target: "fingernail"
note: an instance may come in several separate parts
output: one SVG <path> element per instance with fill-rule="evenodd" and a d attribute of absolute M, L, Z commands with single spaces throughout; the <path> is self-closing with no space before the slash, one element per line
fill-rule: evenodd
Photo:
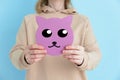
<path fill-rule="evenodd" d="M 69 49 L 69 46 L 66 46 L 66 49 Z"/>
<path fill-rule="evenodd" d="M 40 60 L 41 59 L 35 59 L 36 62 Z"/>
<path fill-rule="evenodd" d="M 68 52 L 64 50 L 63 53 L 64 53 Z"/>
<path fill-rule="evenodd" d="M 41 46 L 40 48 L 42 49 L 46 49 L 45 48 Z"/>
<path fill-rule="evenodd" d="M 45 50 L 45 53 L 47 53 L 47 50 Z"/>

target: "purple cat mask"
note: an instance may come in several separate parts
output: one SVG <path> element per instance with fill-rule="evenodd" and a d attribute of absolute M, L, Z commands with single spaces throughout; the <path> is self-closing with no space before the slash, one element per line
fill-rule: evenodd
<path fill-rule="evenodd" d="M 47 50 L 47 54 L 54 56 L 58 56 L 58 55 L 62 54 L 62 50 L 66 47 L 64 46 L 71 45 L 73 42 L 73 33 L 71 25 L 72 23 L 72 17 L 71 15 L 63 18 L 51 18 L 47 19 L 39 16 L 36 16 L 36 20 L 38 25 L 38 28 L 36 32 L 36 40 L 37 44 L 44 46 Z"/>

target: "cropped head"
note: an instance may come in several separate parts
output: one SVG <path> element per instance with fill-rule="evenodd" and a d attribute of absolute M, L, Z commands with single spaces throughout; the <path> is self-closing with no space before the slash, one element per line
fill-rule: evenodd
<path fill-rule="evenodd" d="M 36 5 L 36 12 L 39 13 L 41 12 L 41 7 L 46 6 L 48 6 L 49 2 L 49 0 L 38 0 L 37 4 Z M 63 0 L 65 1 L 64 4 L 65 9 L 68 9 L 72 7 L 71 0 Z"/>

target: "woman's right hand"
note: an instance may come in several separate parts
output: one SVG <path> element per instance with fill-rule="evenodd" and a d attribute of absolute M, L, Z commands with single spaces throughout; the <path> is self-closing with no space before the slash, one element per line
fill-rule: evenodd
<path fill-rule="evenodd" d="M 45 48 L 43 46 L 35 44 L 32 45 L 27 47 L 24 52 L 25 56 L 24 57 L 26 61 L 28 64 L 32 64 L 36 62 L 40 61 L 46 56 L 47 50 L 45 50 Z"/>

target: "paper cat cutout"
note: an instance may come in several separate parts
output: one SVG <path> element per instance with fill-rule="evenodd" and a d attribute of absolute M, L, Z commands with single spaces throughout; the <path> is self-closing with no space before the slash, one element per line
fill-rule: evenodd
<path fill-rule="evenodd" d="M 39 16 L 36 16 L 36 20 L 38 25 L 38 28 L 36 34 L 36 40 L 37 44 L 44 46 L 47 50 L 47 54 L 54 56 L 58 56 L 58 55 L 62 54 L 62 50 L 66 47 L 64 46 L 71 45 L 73 41 L 73 33 L 71 25 L 72 23 L 72 17 L 71 15 L 63 18 L 51 18 L 47 19 Z"/>

